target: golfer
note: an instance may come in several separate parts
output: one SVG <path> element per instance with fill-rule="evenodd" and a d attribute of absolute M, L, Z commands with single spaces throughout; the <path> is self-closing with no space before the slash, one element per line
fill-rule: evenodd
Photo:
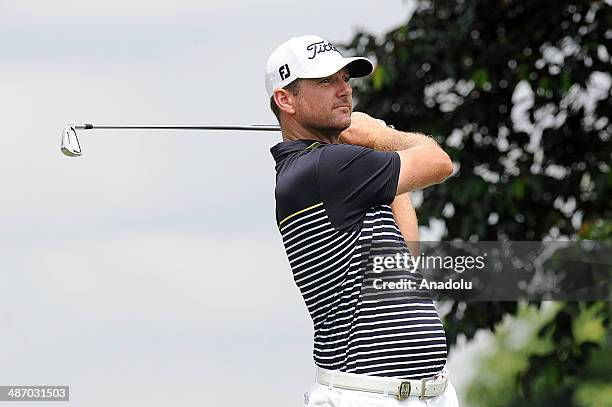
<path fill-rule="evenodd" d="M 317 370 L 316 382 L 304 396 L 304 407 L 457 406 L 457 397 L 445 369 L 447 353 L 445 332 L 431 298 L 415 296 L 411 299 L 389 294 L 372 282 L 372 263 L 390 247 L 419 252 L 412 243 L 418 239 L 416 219 L 408 192 L 445 181 L 452 171 L 452 164 L 448 156 L 433 139 L 421 134 L 400 132 L 365 114 L 352 112 L 352 90 L 348 79 L 370 75 L 374 65 L 364 57 L 344 58 L 336 47 L 321 37 L 308 35 L 290 39 L 278 47 L 268 58 L 265 81 L 271 107 L 281 125 L 283 141 L 270 149 L 276 163 L 276 219 L 295 282 L 302 295 L 314 325 L 313 355 Z M 385 281 L 397 274 L 398 268 L 386 270 Z"/>

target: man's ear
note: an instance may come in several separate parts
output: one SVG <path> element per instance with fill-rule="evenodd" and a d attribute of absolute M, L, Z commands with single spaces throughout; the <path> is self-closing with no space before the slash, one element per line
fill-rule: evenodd
<path fill-rule="evenodd" d="M 279 109 L 284 112 L 290 114 L 294 114 L 295 112 L 294 103 L 295 105 L 295 96 L 288 90 L 280 88 L 275 90 L 273 96 L 276 103 Z"/>

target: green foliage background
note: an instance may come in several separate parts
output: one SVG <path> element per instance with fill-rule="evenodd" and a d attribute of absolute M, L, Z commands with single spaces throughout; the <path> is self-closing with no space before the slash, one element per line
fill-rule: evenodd
<path fill-rule="evenodd" d="M 418 2 L 418 8 L 410 20 L 380 38 L 361 31 L 344 47 L 352 53 L 376 59 L 377 67 L 371 78 L 357 82 L 354 91 L 358 109 L 405 130 L 419 131 L 434 136 L 454 160 L 457 171 L 447 182 L 423 191 L 423 202 L 418 211 L 421 225 L 434 218 L 443 219 L 447 230 L 444 239 L 499 240 L 540 240 L 564 237 L 612 241 L 612 140 L 610 76 L 612 45 L 612 9 L 610 1 L 527 1 L 444 0 Z M 483 368 L 466 395 L 473 405 L 492 406 L 599 406 L 612 405 L 610 334 L 610 302 L 536 304 L 488 303 L 455 304 L 444 320 L 449 342 L 454 344 L 459 334 L 471 339 L 479 329 L 493 330 L 498 339 L 497 351 L 483 360 Z M 509 319 L 531 321 L 534 328 L 525 342 L 512 348 L 505 341 L 504 322 Z"/>

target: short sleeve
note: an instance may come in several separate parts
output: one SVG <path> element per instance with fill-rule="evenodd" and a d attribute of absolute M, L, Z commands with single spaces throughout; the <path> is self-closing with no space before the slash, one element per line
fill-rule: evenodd
<path fill-rule="evenodd" d="M 321 148 L 317 177 L 322 199 L 332 224 L 338 230 L 351 230 L 360 225 L 368 209 L 375 206 L 389 204 L 394 200 L 397 188 L 400 166 L 400 158 L 396 152 L 379 151 L 358 146 L 342 144 L 331 144 Z"/>

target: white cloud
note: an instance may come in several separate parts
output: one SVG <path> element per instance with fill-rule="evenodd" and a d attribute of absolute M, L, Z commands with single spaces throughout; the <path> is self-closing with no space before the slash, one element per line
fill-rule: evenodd
<path fill-rule="evenodd" d="M 311 328 L 308 314 L 291 276 L 274 221 L 274 164 L 268 149 L 281 138 L 278 134 L 147 132 L 80 132 L 85 156 L 70 160 L 59 152 L 61 129 L 70 122 L 145 123 L 272 123 L 263 82 L 263 68 L 268 54 L 288 36 L 317 32 L 331 40 L 348 40 L 359 25 L 380 33 L 405 20 L 407 9 L 400 1 L 384 3 L 320 2 L 297 5 L 278 0 L 265 2 L 131 1 L 90 2 L 69 0 L 14 2 L 0 0 L 0 93 L 3 193 L 0 203 L 0 276 L 4 290 L 0 299 L 0 324 L 9 335 L 0 335 L 0 359 L 2 383 L 71 385 L 73 404 L 93 406 L 232 405 L 296 405 L 311 382 Z M 252 379 L 236 384 L 236 371 Z M 276 394 L 267 402 L 252 394 Z M 222 262 L 231 258 L 231 266 L 224 268 Z M 114 390 L 101 395 L 100 388 Z"/>
<path fill-rule="evenodd" d="M 14 265 L 15 271 L 28 271 L 31 289 L 46 297 L 39 299 L 69 309 L 76 305 L 71 314 L 80 318 L 92 317 L 117 322 L 148 322 L 151 318 L 159 323 L 180 324 L 195 317 L 204 316 L 223 324 L 226 318 L 264 315 L 299 299 L 282 246 L 280 239 L 251 236 L 224 238 L 216 236 L 147 233 L 64 239 L 35 246 L 37 255 L 24 258 Z M 20 278 L 11 273 L 5 276 L 5 282 L 9 283 Z M 18 293 L 13 300 L 19 303 Z"/>
<path fill-rule="evenodd" d="M 310 322 L 293 281 L 279 239 L 241 238 L 224 239 L 203 236 L 146 234 L 59 241 L 29 248 L 36 254 L 28 256 L 28 249 L 19 247 L 13 255 L 18 262 L 4 265 L 2 275 L 3 287 L 9 287 L 0 299 L 0 319 L 4 331 L 12 334 L 0 336 L 0 347 L 12 351 L 0 353 L 0 364 L 11 367 L 0 372 L 0 381 L 7 383 L 34 384 L 70 384 L 71 401 L 80 405 L 101 406 L 111 404 L 121 406 L 141 404 L 160 406 L 182 399 L 182 404 L 237 405 L 250 401 L 256 405 L 266 405 L 258 389 L 280 384 L 274 400 L 297 400 L 311 379 Z M 237 372 L 253 378 L 239 387 L 245 391 L 222 403 L 237 385 L 232 378 Z M 272 383 L 260 372 L 275 368 L 285 372 Z"/>
<path fill-rule="evenodd" d="M 176 0 L 171 2 L 160 0 L 108 0 L 104 2 L 69 0 L 57 0 L 52 3 L 42 0 L 31 0 L 26 2 L 7 2 L 1 5 L 1 10 L 5 18 L 23 21 L 62 21 L 68 23 L 72 22 L 78 24 L 79 20 L 90 19 L 102 20 L 106 19 L 133 20 L 156 18 L 166 20 L 180 16 L 188 16 L 197 13 L 213 13 L 218 10 L 239 9 L 248 5 L 247 1 L 236 1 L 230 2 L 218 1 Z"/>

